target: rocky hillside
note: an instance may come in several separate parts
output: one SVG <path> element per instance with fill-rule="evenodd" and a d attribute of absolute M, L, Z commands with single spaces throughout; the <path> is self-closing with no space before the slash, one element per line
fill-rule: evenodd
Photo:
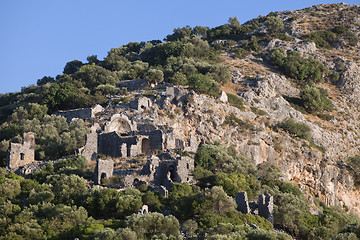
<path fill-rule="evenodd" d="M 178 28 L 162 41 L 131 43 L 111 50 L 103 62 L 91 55 L 86 64 L 76 60 L 66 64 L 63 74 L 55 78 L 47 77 L 39 80 L 37 85 L 24 88 L 21 93 L 13 93 L 0 96 L 0 117 L 3 121 L 0 127 L 0 156 L 4 161 L 9 143 L 21 142 L 21 134 L 25 132 L 35 132 L 36 149 L 34 157 L 38 160 L 56 159 L 79 152 L 88 158 L 88 164 L 94 167 L 96 158 L 111 159 L 115 165 L 114 175 L 122 177 L 132 175 L 131 183 L 125 186 L 139 187 L 138 179 L 152 186 L 148 177 L 153 175 L 151 164 L 169 156 L 166 160 L 176 161 L 195 157 L 195 169 L 200 166 L 197 152 L 203 146 L 222 146 L 230 149 L 226 156 L 254 162 L 254 169 L 241 162 L 247 170 L 240 174 L 258 177 L 243 191 L 260 193 L 281 191 L 262 178 L 261 166 L 275 165 L 282 172 L 269 182 L 281 180 L 287 184 L 288 191 L 305 197 L 312 216 L 323 216 L 326 206 L 336 207 L 342 211 L 360 216 L 360 173 L 360 106 L 360 5 L 326 4 L 295 11 L 275 12 L 249 21 L 241 25 L 236 18 L 230 18 L 229 23 L 210 29 L 202 26 Z M 225 165 L 194 171 L 194 179 L 177 181 L 192 184 L 187 191 L 199 197 L 205 188 L 199 175 L 215 176 L 222 171 L 230 176 L 233 172 L 225 169 L 230 167 Z M 174 214 L 184 225 L 191 217 L 198 222 L 204 237 L 214 231 L 215 225 L 195 214 L 188 216 L 177 209 L 170 208 L 161 212 Z M 275 226 L 300 239 L 315 239 L 317 230 L 306 230 L 286 225 L 286 218 L 280 218 L 276 209 Z M 101 104 L 95 114 L 71 121 L 74 116 L 66 110 L 92 106 L 97 103 Z M 103 218 L 87 204 L 96 197 L 88 197 L 87 202 L 76 204 L 84 207 L 95 218 Z M 31 176 L 41 183 L 50 183 L 50 177 L 39 173 Z M 230 155 L 232 148 L 249 158 Z M 121 149 L 107 150 L 116 140 Z M 307 216 L 301 220 L 307 227 L 312 224 Z M 334 236 L 341 230 L 321 237 L 329 238 Z M 127 180 L 112 178 L 113 183 Z M 166 187 L 172 198 L 171 184 Z M 141 179 L 144 170 L 151 172 Z M 128 219 L 122 226 L 131 227 Z M 167 178 L 174 179 L 169 169 Z M 271 229 L 266 221 L 265 229 Z M 320 229 L 321 223 L 313 229 Z"/>

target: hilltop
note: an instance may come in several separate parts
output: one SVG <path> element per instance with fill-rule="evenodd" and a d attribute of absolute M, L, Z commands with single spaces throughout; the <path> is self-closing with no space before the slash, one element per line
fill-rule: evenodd
<path fill-rule="evenodd" d="M 31 239 L 69 239 L 77 237 L 84 239 L 149 239 L 156 236 L 162 239 L 194 238 L 229 239 L 308 239 L 358 239 L 360 165 L 359 110 L 360 59 L 359 55 L 360 5 L 327 4 L 294 11 L 273 12 L 240 25 L 236 17 L 230 17 L 228 23 L 211 29 L 203 26 L 177 28 L 162 41 L 134 42 L 110 50 L 102 62 L 95 56 L 88 56 L 88 64 L 77 60 L 66 63 L 63 73 L 55 77 L 46 77 L 17 93 L 0 95 L 0 156 L 3 167 L 0 172 L 2 197 L 1 204 L 3 222 L 1 232 L 5 239 L 31 235 Z"/>

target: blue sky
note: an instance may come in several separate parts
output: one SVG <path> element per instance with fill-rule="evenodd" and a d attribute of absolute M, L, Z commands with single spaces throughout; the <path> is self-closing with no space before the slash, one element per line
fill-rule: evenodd
<path fill-rule="evenodd" d="M 0 93 L 20 91 L 21 87 L 36 84 L 37 79 L 47 76 L 54 77 L 62 72 L 66 62 L 76 59 L 86 62 L 87 56 L 95 54 L 101 61 L 111 48 L 120 46 L 129 42 L 162 39 L 167 35 L 171 33 L 174 28 L 189 25 L 193 27 L 197 25 L 213 27 L 226 23 L 229 17 L 237 16 L 241 24 L 260 15 L 266 15 L 272 11 L 295 10 L 323 3 L 335 3 L 341 1 L 324 1 L 254 0 L 250 1 L 236 0 L 223 0 L 219 1 L 209 0 L 184 0 L 180 1 L 148 0 L 127 1 L 115 0 L 20 0 L 0 0 L 0 84 Z M 360 0 L 349 0 L 347 4 L 359 4 Z"/>

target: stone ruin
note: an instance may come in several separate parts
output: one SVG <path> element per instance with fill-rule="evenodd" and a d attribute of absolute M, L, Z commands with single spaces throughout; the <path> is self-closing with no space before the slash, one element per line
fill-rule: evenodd
<path fill-rule="evenodd" d="M 128 80 L 120 81 L 116 83 L 116 87 L 121 89 L 126 88 L 128 92 L 129 91 L 141 90 L 148 87 L 149 87 L 148 80 L 146 79 L 137 79 L 133 80 Z"/>
<path fill-rule="evenodd" d="M 32 132 L 28 132 L 23 134 L 23 138 L 22 143 L 10 143 L 9 150 L 8 148 L 7 167 L 12 170 L 19 168 L 19 167 L 33 163 L 35 160 L 35 146 L 36 148 L 35 139 L 35 134 Z"/>
<path fill-rule="evenodd" d="M 267 194 L 259 195 L 258 198 L 258 202 L 249 202 L 248 200 L 247 193 L 245 192 L 238 192 L 235 197 L 235 201 L 237 205 L 237 210 L 245 214 L 257 214 L 262 217 L 263 217 L 267 220 L 272 224 L 273 224 L 273 196 Z"/>
<path fill-rule="evenodd" d="M 101 180 L 105 178 L 108 178 L 113 176 L 114 168 L 114 164 L 113 160 L 104 160 L 98 159 L 97 162 L 95 170 L 95 183 L 97 184 L 101 184 Z"/>
<path fill-rule="evenodd" d="M 139 170 L 126 170 L 114 172 L 114 162 L 111 160 L 97 160 L 97 163 L 95 171 L 95 183 L 100 184 L 102 178 L 114 176 L 113 174 L 121 177 L 121 185 L 125 188 L 131 188 L 136 187 L 142 184 L 147 184 L 152 186 L 155 191 L 159 191 L 162 195 L 166 196 L 169 188 L 174 182 L 181 183 L 193 183 L 193 178 L 190 173 L 194 168 L 194 160 L 189 157 L 181 157 L 173 158 L 170 156 L 166 156 L 167 160 L 160 160 L 158 156 L 153 155 L 149 157 L 147 162 L 143 168 Z"/>
<path fill-rule="evenodd" d="M 77 109 L 65 111 L 59 111 L 55 114 L 57 115 L 65 117 L 67 120 L 67 122 L 71 122 L 74 119 L 83 119 L 83 120 L 87 119 L 94 118 L 97 113 L 104 111 L 104 108 L 100 105 L 95 105 L 95 106 L 91 108 Z"/>
<path fill-rule="evenodd" d="M 142 214 L 146 214 L 149 213 L 148 206 L 147 205 L 143 205 L 140 209 L 138 213 Z"/>
<path fill-rule="evenodd" d="M 189 137 L 188 141 L 184 141 L 179 135 L 175 133 L 173 129 L 170 129 L 165 126 L 155 126 L 151 124 L 139 123 L 132 121 L 124 114 L 114 114 L 101 131 L 99 124 L 93 126 L 86 138 L 86 143 L 82 148 L 78 149 L 78 153 L 84 156 L 89 161 L 97 160 L 96 159 L 97 154 L 103 154 L 114 158 L 133 157 L 137 156 L 141 154 L 148 155 L 163 150 L 186 150 L 195 152 L 198 145 L 197 139 L 194 135 Z"/>
<path fill-rule="evenodd" d="M 146 97 L 139 97 L 130 102 L 130 107 L 133 109 L 137 110 L 141 112 L 145 110 L 150 108 L 152 105 L 152 103 L 150 99 Z"/>
<path fill-rule="evenodd" d="M 153 155 L 149 159 L 144 167 L 140 170 L 136 172 L 120 173 L 123 177 L 122 183 L 124 187 L 128 188 L 135 187 L 144 183 L 147 184 L 147 183 L 153 186 L 161 186 L 168 190 L 173 183 L 193 183 L 193 177 L 191 176 L 191 172 L 194 168 L 194 162 L 192 158 L 188 157 L 181 157 L 173 158 L 170 156 L 166 156 L 166 160 L 160 160 L 159 157 Z M 166 191 L 164 189 L 159 191 L 162 192 L 166 195 Z"/>
<path fill-rule="evenodd" d="M 95 161 L 97 160 L 98 144 L 98 136 L 97 129 L 99 128 L 99 124 L 94 124 L 90 129 L 90 133 L 86 135 L 86 140 L 85 138 L 86 143 L 84 146 L 78 149 L 78 154 L 84 156 L 87 161 Z"/>

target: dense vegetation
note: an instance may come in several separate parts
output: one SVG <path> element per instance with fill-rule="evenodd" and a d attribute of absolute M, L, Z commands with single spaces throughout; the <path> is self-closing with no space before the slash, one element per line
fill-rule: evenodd
<path fill-rule="evenodd" d="M 279 49 L 275 49 L 271 54 L 271 58 L 272 62 L 280 68 L 284 73 L 286 75 L 292 78 L 302 81 L 306 81 L 321 82 L 324 80 L 324 76 L 328 70 L 320 61 L 313 58 L 312 57 L 304 59 L 302 58 L 300 53 L 296 51 L 292 51 L 285 54 L 283 50 Z"/>
<path fill-rule="evenodd" d="M 168 198 L 164 198 L 144 184 L 135 189 L 120 191 L 110 188 L 90 188 L 86 186 L 86 179 L 90 177 L 83 157 L 74 157 L 61 160 L 55 163 L 49 163 L 25 179 L 0 167 L 0 193 L 1 239 L 73 239 L 77 237 L 81 239 L 149 239 L 157 236 L 163 239 L 178 239 L 180 226 L 186 237 L 190 238 L 195 236 L 216 239 L 242 237 L 242 239 L 291 239 L 288 234 L 276 232 L 268 221 L 257 215 L 243 214 L 235 210 L 236 205 L 232 197 L 239 191 L 246 191 L 250 199 L 256 199 L 257 194 L 267 192 L 274 196 L 274 227 L 284 230 L 298 239 L 328 239 L 342 231 L 338 237 L 355 232 L 356 224 L 345 228 L 346 224 L 353 222 L 357 219 L 338 209 L 326 207 L 323 203 L 316 202 L 320 215 L 312 215 L 307 201 L 301 191 L 291 184 L 278 180 L 281 175 L 277 168 L 267 163 L 256 167 L 252 160 L 244 155 L 235 151 L 233 147 L 228 148 L 217 143 L 203 145 L 197 152 L 195 157 L 196 167 L 194 175 L 198 181 L 198 185 L 192 185 L 175 183 L 170 189 Z M 148 204 L 151 213 L 143 215 L 137 213 L 143 204 Z M 255 224 L 259 229 L 251 229 L 245 224 Z"/>
<path fill-rule="evenodd" d="M 304 41 L 310 41 L 315 42 L 315 43 L 317 47 L 330 48 L 334 47 L 336 44 L 342 40 L 345 40 L 349 45 L 354 46 L 358 43 L 359 40 L 357 35 L 343 25 L 341 25 L 329 30 L 327 30 L 315 32 L 305 35 L 303 38 Z"/>

